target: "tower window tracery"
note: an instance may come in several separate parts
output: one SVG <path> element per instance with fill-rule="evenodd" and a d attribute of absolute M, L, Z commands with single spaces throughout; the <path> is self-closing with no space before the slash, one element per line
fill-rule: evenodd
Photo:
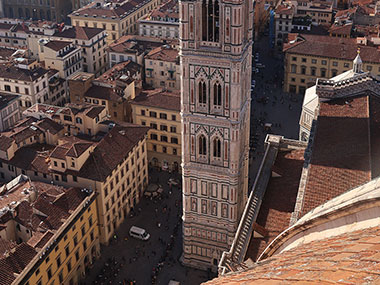
<path fill-rule="evenodd" d="M 215 138 L 213 141 L 213 153 L 214 157 L 216 157 L 220 158 L 221 156 L 221 142 L 219 138 Z"/>
<path fill-rule="evenodd" d="M 206 155 L 206 139 L 204 135 L 201 135 L 199 138 L 199 154 L 202 155 Z"/>
<path fill-rule="evenodd" d="M 198 85 L 198 89 L 199 103 L 204 104 L 206 104 L 207 101 L 206 90 L 207 92 L 206 87 L 206 83 L 202 81 L 200 81 Z"/>
<path fill-rule="evenodd" d="M 219 82 L 216 82 L 214 85 L 213 89 L 214 93 L 214 105 L 216 105 L 220 106 L 222 103 L 222 90 L 221 86 Z"/>
<path fill-rule="evenodd" d="M 203 41 L 207 41 L 218 42 L 219 40 L 219 24 L 220 26 L 219 17 L 219 1 L 217 0 L 202 0 L 202 39 Z"/>

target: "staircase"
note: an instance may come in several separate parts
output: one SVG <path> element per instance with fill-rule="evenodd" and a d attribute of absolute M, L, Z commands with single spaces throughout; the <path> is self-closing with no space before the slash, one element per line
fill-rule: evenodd
<path fill-rule="evenodd" d="M 240 221 L 240 223 L 234 239 L 233 243 L 229 252 L 224 252 L 219 264 L 219 274 L 224 274 L 231 271 L 236 271 L 240 269 L 244 269 L 244 265 L 242 263 L 246 253 L 252 234 L 253 223 L 256 221 L 260 208 L 271 174 L 272 166 L 276 158 L 278 151 L 278 147 L 273 146 L 268 147 L 259 170 L 257 176 Z"/>

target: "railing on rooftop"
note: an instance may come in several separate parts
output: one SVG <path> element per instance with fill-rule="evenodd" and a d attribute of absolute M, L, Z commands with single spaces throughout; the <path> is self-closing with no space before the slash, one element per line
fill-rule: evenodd
<path fill-rule="evenodd" d="M 250 194 L 243 213 L 233 242 L 229 252 L 223 252 L 222 257 L 219 263 L 219 274 L 222 275 L 228 272 L 238 270 L 242 263 L 246 253 L 251 237 L 253 229 L 253 223 L 256 221 L 259 211 L 271 174 L 271 169 L 277 155 L 278 149 L 278 144 L 273 145 L 269 143 L 266 146 L 265 153 Z"/>

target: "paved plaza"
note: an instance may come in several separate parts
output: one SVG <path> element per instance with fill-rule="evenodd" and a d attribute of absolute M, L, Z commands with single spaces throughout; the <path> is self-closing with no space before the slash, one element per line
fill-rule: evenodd
<path fill-rule="evenodd" d="M 127 219 L 118 230 L 116 234 L 117 238 L 107 247 L 103 246 L 100 259 L 94 263 L 93 267 L 85 281 L 86 284 L 131 284 L 127 282 L 134 281 L 138 284 L 168 284 L 170 280 L 174 280 L 179 281 L 181 285 L 186 284 L 192 285 L 204 282 L 216 276 L 212 273 L 193 269 L 182 266 L 179 260 L 182 253 L 182 225 L 180 217 L 182 213 L 182 196 L 180 187 L 174 187 L 170 188 L 167 182 L 170 177 L 174 177 L 180 180 L 179 174 L 171 174 L 150 169 L 150 181 L 162 185 L 164 189 L 164 194 L 167 198 L 151 200 L 144 198 L 141 201 L 135 208 L 136 216 Z M 129 237 L 129 228 L 134 225 L 144 228 L 151 236 L 148 241 L 143 241 Z M 152 276 L 156 276 L 155 282 L 152 282 Z M 108 275 L 107 280 L 103 277 Z"/>

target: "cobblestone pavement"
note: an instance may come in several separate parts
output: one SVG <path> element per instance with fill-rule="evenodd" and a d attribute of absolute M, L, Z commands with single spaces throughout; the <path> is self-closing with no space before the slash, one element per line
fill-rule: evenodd
<path fill-rule="evenodd" d="M 174 187 L 170 188 L 167 182 L 170 177 L 174 177 L 180 180 L 179 174 L 170 174 L 164 171 L 160 172 L 150 169 L 150 182 L 157 182 L 164 187 L 164 194 L 168 197 L 161 200 L 151 200 L 144 198 L 141 201 L 135 208 L 136 216 L 128 218 L 121 226 L 117 232 L 117 240 L 112 242 L 109 246 L 102 246 L 102 257 L 95 262 L 86 280 L 86 284 L 130 284 L 126 281 L 136 281 L 136 284 L 167 284 L 171 280 L 179 281 L 181 285 L 186 284 L 192 285 L 204 282 L 216 276 L 211 273 L 184 267 L 180 264 L 179 259 L 182 253 L 182 225 L 180 217 L 182 214 L 182 195 L 179 187 Z M 129 237 L 128 231 L 133 224 L 146 229 L 151 236 L 148 241 L 142 241 Z M 110 268 L 105 272 L 111 275 L 107 282 L 100 283 L 99 274 L 102 274 L 102 268 Z M 157 277 L 155 283 L 152 283 L 152 276 L 154 268 L 157 268 L 160 262 L 162 267 L 156 275 Z M 106 267 L 103 265 L 107 262 L 111 264 L 110 260 L 114 257 L 117 263 Z M 119 271 L 115 276 L 114 274 L 119 267 Z M 120 268 L 120 262 L 124 265 Z"/>

